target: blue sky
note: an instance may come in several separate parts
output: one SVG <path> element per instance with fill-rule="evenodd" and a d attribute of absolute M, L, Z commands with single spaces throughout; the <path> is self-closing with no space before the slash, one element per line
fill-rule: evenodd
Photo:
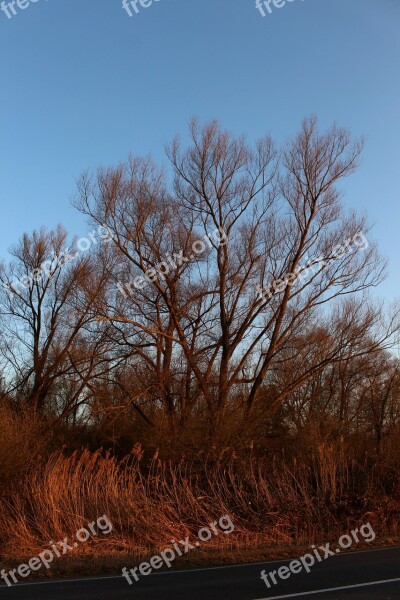
<path fill-rule="evenodd" d="M 2 208 L 0 257 L 6 257 L 8 249 L 24 231 L 61 222 L 72 235 L 83 236 L 89 228 L 70 204 L 77 176 L 87 168 L 116 163 L 132 152 L 142 154 L 152 153 L 157 160 L 164 161 L 164 144 L 177 132 L 184 133 L 190 116 L 196 113 L 203 121 L 216 117 L 226 129 L 246 133 L 250 141 L 269 131 L 281 142 L 296 131 L 303 117 L 316 113 L 323 128 L 334 122 L 349 127 L 355 136 L 366 135 L 367 144 L 359 172 L 345 182 L 345 205 L 366 212 L 375 225 L 374 234 L 383 254 L 390 259 L 390 275 L 379 291 L 388 299 L 400 295 L 400 267 L 398 261 L 400 209 L 400 80 L 400 0 L 294 0 L 262 18 L 252 0 L 160 0 L 129 19 L 119 0 L 39 0 L 10 19 L 0 11 L 0 82 L 0 200 Z"/>

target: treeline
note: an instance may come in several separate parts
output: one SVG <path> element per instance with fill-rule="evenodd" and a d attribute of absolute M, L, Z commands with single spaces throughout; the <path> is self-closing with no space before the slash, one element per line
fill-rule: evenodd
<path fill-rule="evenodd" d="M 385 265 L 373 242 L 366 219 L 344 209 L 341 203 L 342 180 L 356 170 L 363 144 L 352 141 L 348 132 L 335 126 L 326 132 L 318 132 L 316 118 L 304 120 L 298 134 L 282 148 L 266 135 L 251 147 L 244 138 L 224 132 L 215 121 L 202 126 L 194 119 L 190 124 L 187 148 L 176 138 L 167 148 L 170 170 L 159 167 L 149 158 L 132 157 L 117 166 L 81 175 L 74 204 L 89 221 L 91 243 L 70 239 L 61 225 L 53 231 L 40 230 L 23 236 L 0 271 L 0 339 L 3 446 L 0 461 L 8 462 L 6 439 L 19 439 L 29 455 L 39 428 L 43 439 L 53 431 L 52 445 L 106 447 L 123 456 L 138 441 L 169 456 L 229 446 L 268 456 L 280 451 L 295 455 L 315 452 L 320 443 L 346 444 L 348 454 L 378 457 L 398 436 L 400 402 L 398 361 L 392 350 L 398 339 L 398 307 L 387 308 L 373 300 L 368 292 L 385 278 Z M 362 238 L 363 244 L 348 244 Z"/>

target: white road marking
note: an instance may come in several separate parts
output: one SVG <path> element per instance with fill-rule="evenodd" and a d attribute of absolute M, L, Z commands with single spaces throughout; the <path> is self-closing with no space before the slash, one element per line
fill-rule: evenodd
<path fill-rule="evenodd" d="M 332 592 L 336 592 L 341 590 L 345 590 L 377 585 L 381 585 L 389 583 L 400 582 L 400 577 L 395 579 L 391 579 L 364 583 L 325 589 L 311 591 L 293 594 L 277 596 L 260 599 L 258 600 L 279 600 L 289 598 L 318 594 Z"/>

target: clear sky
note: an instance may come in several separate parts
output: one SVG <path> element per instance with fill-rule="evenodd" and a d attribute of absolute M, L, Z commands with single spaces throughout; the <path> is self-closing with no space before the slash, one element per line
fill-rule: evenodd
<path fill-rule="evenodd" d="M 163 146 L 176 132 L 185 132 L 189 117 L 196 113 L 203 121 L 216 117 L 226 129 L 247 134 L 250 141 L 269 131 L 281 142 L 297 130 L 303 117 L 316 113 L 323 128 L 334 122 L 349 127 L 355 136 L 363 134 L 368 138 L 361 169 L 344 184 L 345 204 L 368 213 L 382 252 L 390 261 L 390 275 L 380 292 L 389 299 L 400 295 L 400 268 L 398 260 L 400 216 L 400 0 L 294 0 L 262 17 L 255 7 L 255 0 L 159 0 L 131 17 L 121 8 L 122 0 L 38 0 L 8 19 L 5 11 L 0 13 L 0 199 L 2 211 L 0 245 L 0 257 L 7 257 L 7 250 L 24 231 L 61 222 L 72 235 L 83 236 L 89 227 L 70 205 L 78 174 L 88 168 L 117 163 L 131 151 L 140 154 L 152 153 L 159 160 L 164 160 Z"/>

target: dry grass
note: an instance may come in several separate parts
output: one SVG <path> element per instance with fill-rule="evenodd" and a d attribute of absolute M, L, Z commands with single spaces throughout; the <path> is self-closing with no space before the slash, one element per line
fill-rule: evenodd
<path fill-rule="evenodd" d="M 114 529 L 110 534 L 95 536 L 52 565 L 52 569 L 38 575 L 69 573 L 108 572 L 112 567 L 126 563 L 128 554 L 132 559 L 144 558 L 156 553 L 173 539 L 195 536 L 200 528 L 226 514 L 232 517 L 236 529 L 231 534 L 215 536 L 204 547 L 202 553 L 185 557 L 185 565 L 271 558 L 297 554 L 298 550 L 310 544 L 334 540 L 354 526 L 370 521 L 377 535 L 377 543 L 389 543 L 399 538 L 400 502 L 399 454 L 397 440 L 393 436 L 387 439 L 380 460 L 373 459 L 364 451 L 356 452 L 342 441 L 329 445 L 316 438 L 291 447 L 290 458 L 277 451 L 274 458 L 258 457 L 248 448 L 236 455 L 233 450 L 198 452 L 195 459 L 183 459 L 178 463 L 162 460 L 156 455 L 147 460 L 139 444 L 124 461 L 102 451 L 91 452 L 87 450 L 73 453 L 52 449 L 60 447 L 59 433 L 51 426 L 28 415 L 16 414 L 3 407 L 0 412 L 0 559 L 14 566 L 50 547 L 50 541 L 72 540 L 78 530 L 104 514 L 112 521 Z"/>
<path fill-rule="evenodd" d="M 290 464 L 251 457 L 240 460 L 228 449 L 216 459 L 201 455 L 195 464 L 182 461 L 178 465 L 162 462 L 156 455 L 147 466 L 143 466 L 141 449 L 138 445 L 124 461 L 98 451 L 93 453 L 86 451 L 67 456 L 60 452 L 52 454 L 47 461 L 37 461 L 29 470 L 25 479 L 1 500 L 0 540 L 2 557 L 14 561 L 34 555 L 49 546 L 49 540 L 73 539 L 77 530 L 106 513 L 115 528 L 109 535 L 93 537 L 73 551 L 76 560 L 91 556 L 101 557 L 128 554 L 137 557 L 146 556 L 169 544 L 170 540 L 195 535 L 200 528 L 228 513 L 236 526 L 233 534 L 214 536 L 206 546 L 212 552 L 236 552 L 240 549 L 284 547 L 291 548 L 336 538 L 347 531 L 350 526 L 370 521 L 376 530 L 396 537 L 400 504 L 395 495 L 388 496 L 379 485 L 376 470 L 345 458 L 344 451 L 321 445 L 306 464 Z"/>
<path fill-rule="evenodd" d="M 16 481 L 21 480 L 29 470 L 37 465 L 39 460 L 49 441 L 49 429 L 43 421 L 38 419 L 29 411 L 20 410 L 18 414 L 10 409 L 0 404 L 0 484 L 3 489 L 11 485 Z"/>

